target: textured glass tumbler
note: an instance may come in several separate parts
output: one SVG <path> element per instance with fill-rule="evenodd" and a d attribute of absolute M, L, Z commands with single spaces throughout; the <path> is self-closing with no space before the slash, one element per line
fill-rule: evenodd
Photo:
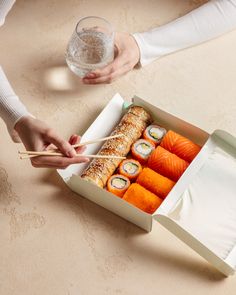
<path fill-rule="evenodd" d="M 112 25 L 107 21 L 100 17 L 90 16 L 81 19 L 77 24 L 75 30 L 72 35 L 69 41 L 66 52 L 66 61 L 69 67 L 74 73 L 82 78 L 88 73 L 92 71 L 105 66 L 111 62 L 114 58 L 114 31 Z"/>

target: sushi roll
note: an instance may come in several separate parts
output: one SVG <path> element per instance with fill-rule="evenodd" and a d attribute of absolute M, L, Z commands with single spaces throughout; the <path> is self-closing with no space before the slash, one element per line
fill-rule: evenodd
<path fill-rule="evenodd" d="M 155 145 L 149 141 L 144 139 L 139 139 L 133 144 L 131 148 L 131 152 L 134 158 L 140 161 L 140 163 L 144 164 L 147 160 L 150 155 L 155 148 Z"/>
<path fill-rule="evenodd" d="M 120 153 L 114 150 L 115 149 L 102 148 L 99 152 L 98 154 L 104 156 L 110 156 L 114 155 L 116 156 L 120 156 Z M 108 164 L 109 166 L 111 162 L 112 163 L 114 168 L 112 172 L 107 179 L 108 181 L 108 179 L 115 171 L 121 162 L 122 161 L 121 159 L 111 158 L 112 159 L 106 158 L 108 159 L 104 159 Z M 97 160 L 99 159 L 95 159 L 93 160 Z M 99 164 L 99 161 L 98 162 Z"/>
<path fill-rule="evenodd" d="M 128 111 L 123 117 L 120 122 L 113 131 L 111 135 L 123 134 L 123 138 L 115 138 L 107 140 L 103 145 L 98 153 L 100 155 L 117 156 L 121 156 L 125 157 L 129 152 L 132 144 L 140 137 L 147 126 L 151 122 L 151 118 L 149 114 L 141 107 L 135 106 L 131 106 Z M 107 158 L 102 161 L 98 159 L 94 159 L 90 164 L 83 172 L 81 176 L 83 179 L 91 182 L 101 187 L 105 187 L 108 180 L 121 163 L 121 159 L 111 159 Z"/>
<path fill-rule="evenodd" d="M 136 183 L 133 183 L 128 189 L 122 198 L 126 201 L 132 204 L 138 208 L 150 214 L 154 213 L 161 204 L 162 203 L 162 199 L 157 196 L 140 185 Z"/>
<path fill-rule="evenodd" d="M 127 177 L 131 180 L 135 180 L 138 176 L 142 170 L 142 168 L 141 164 L 137 161 L 133 159 L 125 159 L 127 160 L 123 160 L 119 166 L 119 173 Z"/>
<path fill-rule="evenodd" d="M 131 144 L 136 140 L 141 137 L 142 134 L 145 129 L 152 120 L 150 115 L 146 112 L 146 110 L 141 107 L 137 106 L 131 106 L 128 111 L 123 117 L 118 125 L 113 132 L 112 135 L 121 134 L 122 134 L 126 137 L 131 141 Z"/>
<path fill-rule="evenodd" d="M 102 151 L 108 151 L 114 155 L 121 156 L 126 156 L 128 153 L 130 149 L 131 145 L 132 142 L 129 141 L 127 137 L 123 136 L 122 137 L 114 138 L 111 139 L 106 141 L 99 153 Z"/>
<path fill-rule="evenodd" d="M 89 170 L 89 173 L 86 171 L 85 170 L 81 176 L 81 178 L 101 188 L 105 187 L 104 186 L 104 184 L 102 180 L 99 176 L 97 172 L 93 172 L 92 170 Z"/>
<path fill-rule="evenodd" d="M 156 145 L 160 143 L 162 139 L 165 135 L 166 133 L 166 129 L 157 125 L 149 125 L 145 130 L 143 134 L 143 138 L 152 142 L 152 143 Z"/>
<path fill-rule="evenodd" d="M 133 105 L 129 108 L 129 109 L 127 113 L 128 114 L 132 114 L 136 116 L 141 120 L 144 121 L 148 126 L 152 121 L 152 119 L 149 113 L 143 108 L 139 106 Z"/>
<path fill-rule="evenodd" d="M 108 179 L 107 186 L 107 190 L 112 193 L 121 198 L 122 198 L 125 192 L 128 188 L 130 186 L 130 182 L 128 178 L 126 176 L 118 174 L 116 174 L 112 176 Z"/>
<path fill-rule="evenodd" d="M 126 137 L 133 142 L 134 141 L 141 137 L 141 136 L 143 132 L 147 126 L 147 123 L 136 116 L 130 113 L 127 113 L 121 120 L 114 132 L 116 134 L 122 134 Z"/>
<path fill-rule="evenodd" d="M 136 183 L 140 184 L 141 185 L 153 193 L 157 195 L 163 199 L 167 196 L 175 184 L 175 182 L 161 175 L 149 168 L 144 168 L 137 178 Z"/>
<path fill-rule="evenodd" d="M 187 168 L 189 165 L 189 163 L 175 155 L 166 150 L 160 146 L 158 146 L 148 159 L 147 166 L 156 172 L 176 182 L 181 176 Z"/>
<path fill-rule="evenodd" d="M 84 170 L 81 176 L 84 179 L 94 183 L 95 184 L 103 188 L 106 184 L 108 178 L 113 174 L 116 169 L 117 165 L 116 164 L 120 165 L 119 164 L 121 160 L 117 159 L 105 159 L 99 158 L 101 159 L 93 159 L 87 169 Z M 117 164 L 116 160 L 117 161 L 119 162 Z"/>
<path fill-rule="evenodd" d="M 127 122 L 125 121 L 123 122 L 118 124 L 117 128 L 112 132 L 112 135 L 122 134 L 127 138 L 128 138 L 131 144 L 141 136 L 143 131 L 146 127 L 146 124 L 143 124 L 143 127 L 137 128 L 139 126 L 134 124 L 136 123 Z"/>
<path fill-rule="evenodd" d="M 201 149 L 201 147 L 188 139 L 171 130 L 170 129 L 164 137 L 161 143 L 161 146 L 172 153 L 176 154 L 178 156 L 184 160 L 190 163 L 194 159 Z"/>

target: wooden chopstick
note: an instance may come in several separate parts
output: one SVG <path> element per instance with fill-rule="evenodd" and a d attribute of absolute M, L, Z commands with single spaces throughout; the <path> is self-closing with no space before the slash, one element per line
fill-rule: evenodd
<path fill-rule="evenodd" d="M 62 155 L 64 154 L 55 152 L 59 150 L 51 150 L 38 152 L 32 151 L 18 151 L 18 153 L 26 156 L 22 156 L 19 158 L 24 159 L 26 159 L 34 157 L 43 156 L 43 155 L 48 156 L 53 156 L 57 155 L 64 156 Z M 92 140 L 85 142 L 73 145 L 71 146 L 75 148 L 80 147 L 86 145 L 93 144 L 99 142 L 105 141 L 107 140 L 116 138 L 124 136 L 123 134 L 118 134 L 116 135 L 110 136 L 94 140 Z M 90 156 L 94 156 L 96 155 L 92 155 Z M 100 157 L 100 158 L 104 158 L 104 157 Z M 106 158 L 107 158 L 107 156 L 105 157 Z M 112 157 L 114 158 L 113 155 Z M 120 156 L 119 159 L 121 158 Z M 86 156 L 87 158 L 87 155 Z M 123 157 L 122 158 L 123 160 Z"/>
<path fill-rule="evenodd" d="M 73 145 L 71 146 L 75 148 L 80 147 L 86 145 L 93 144 L 99 142 L 105 141 L 111 139 L 122 137 L 125 135 L 122 134 L 118 134 L 116 135 L 110 136 L 98 139 L 92 140 L 86 142 L 80 143 Z"/>
<path fill-rule="evenodd" d="M 115 159 L 126 159 L 126 157 L 113 155 L 95 155 L 89 154 L 91 155 L 83 154 L 76 154 L 76 157 L 94 158 Z M 36 153 L 32 155 L 43 156 L 64 156 L 64 154 L 60 153 L 48 153 L 34 152 Z M 27 159 L 28 157 L 27 158 L 23 156 L 20 156 L 20 159 Z"/>

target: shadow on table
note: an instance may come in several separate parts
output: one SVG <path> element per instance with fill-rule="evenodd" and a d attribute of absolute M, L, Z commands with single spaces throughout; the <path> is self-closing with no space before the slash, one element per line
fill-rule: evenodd
<path fill-rule="evenodd" d="M 53 65 L 45 69 L 43 77 L 44 85 L 46 85 L 47 89 L 48 89 L 55 92 L 62 92 L 60 91 L 68 92 L 72 92 L 80 90 L 84 85 L 83 84 L 80 78 L 73 74 L 66 65 L 66 64 L 61 63 L 60 65 Z"/>
<path fill-rule="evenodd" d="M 175 271 L 180 272 L 185 275 L 194 276 L 200 278 L 204 281 L 211 282 L 221 282 L 228 277 L 221 273 L 201 258 L 198 259 L 194 257 L 194 255 L 190 258 L 183 255 L 178 254 L 174 252 L 171 252 L 165 249 L 160 249 L 158 246 L 154 248 L 153 246 L 149 247 L 148 245 L 144 247 L 141 246 L 137 243 L 131 245 L 139 255 L 142 255 L 142 258 L 149 262 L 153 262 L 157 264 L 159 268 L 163 266 L 163 269 L 170 269 L 174 272 Z M 171 274 L 174 275 L 174 273 Z"/>
<path fill-rule="evenodd" d="M 73 73 L 68 67 L 66 63 L 63 55 L 57 56 L 50 56 L 50 55 L 41 60 L 34 59 L 34 67 L 30 71 L 30 75 L 25 78 L 37 85 L 38 90 L 44 93 L 48 94 L 52 94 L 58 98 L 62 97 L 65 98 L 65 94 L 70 95 L 76 94 L 77 95 L 82 95 L 87 92 L 93 92 L 98 86 L 92 86 L 83 84 L 82 79 Z"/>
<path fill-rule="evenodd" d="M 61 94 L 65 95 L 67 93 L 80 93 L 88 90 L 88 86 L 83 84 L 81 79 L 72 72 L 70 70 L 66 64 L 61 58 L 60 60 L 52 62 L 48 62 L 47 66 L 44 67 L 40 69 L 40 76 L 42 80 L 43 85 L 47 90 L 48 91 L 54 94 Z"/>
<path fill-rule="evenodd" d="M 186 275 L 191 275 L 200 278 L 204 281 L 217 282 L 223 281 L 226 277 L 209 264 L 203 260 L 195 258 L 193 254 L 190 260 L 187 256 L 177 254 L 174 252 L 172 253 L 166 249 L 162 249 L 154 244 L 147 242 L 147 244 L 141 243 L 135 238 L 138 236 L 148 236 L 148 233 L 138 227 L 88 200 L 72 192 L 61 180 L 55 171 L 52 171 L 41 180 L 48 183 L 48 179 L 50 179 L 50 183 L 58 188 L 55 197 L 53 197 L 52 201 L 61 202 L 63 207 L 68 207 L 82 220 L 80 221 L 96 225 L 90 228 L 86 226 L 86 231 L 93 230 L 100 230 L 107 233 L 109 235 L 115 235 L 120 244 L 125 244 L 128 251 L 132 251 L 139 255 L 144 260 L 151 264 L 156 263 L 158 268 L 163 267 L 163 270 L 171 268 L 174 271 L 180 272 Z"/>

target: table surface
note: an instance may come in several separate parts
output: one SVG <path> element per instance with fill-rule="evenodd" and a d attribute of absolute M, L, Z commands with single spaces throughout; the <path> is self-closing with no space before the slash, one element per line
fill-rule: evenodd
<path fill-rule="evenodd" d="M 156 223 L 152 232 L 148 234 L 137 227 L 106 210 L 75 194 L 68 189 L 54 170 L 33 168 L 28 161 L 19 161 L 17 152 L 19 145 L 12 143 L 6 130 L 4 123 L 0 122 L 0 142 L 1 146 L 0 163 L 0 293 L 5 295 L 20 294 L 28 295 L 55 294 L 59 295 L 108 294 L 141 294 L 145 293 L 180 294 L 235 294 L 236 286 L 236 276 L 225 278 L 202 258 L 166 230 Z M 77 77 L 66 68 L 64 57 L 66 45 L 78 19 L 83 16 L 92 15 L 103 16 L 115 25 L 116 30 L 133 32 L 146 30 L 169 21 L 190 11 L 204 1 L 166 0 L 127 1 L 123 0 L 104 1 L 78 1 L 70 0 L 32 1 L 17 1 L 0 31 L 0 63 L 3 67 L 16 92 L 34 115 L 46 121 L 66 138 L 73 133 L 82 134 L 114 94 L 118 91 L 124 98 L 129 99 L 135 94 L 144 98 L 164 109 L 210 132 L 218 128 L 224 129 L 235 135 L 236 115 L 236 61 L 235 57 L 236 39 L 236 31 L 201 45 L 165 57 L 144 68 L 134 71 L 110 85 L 88 86 L 81 84 Z"/>

